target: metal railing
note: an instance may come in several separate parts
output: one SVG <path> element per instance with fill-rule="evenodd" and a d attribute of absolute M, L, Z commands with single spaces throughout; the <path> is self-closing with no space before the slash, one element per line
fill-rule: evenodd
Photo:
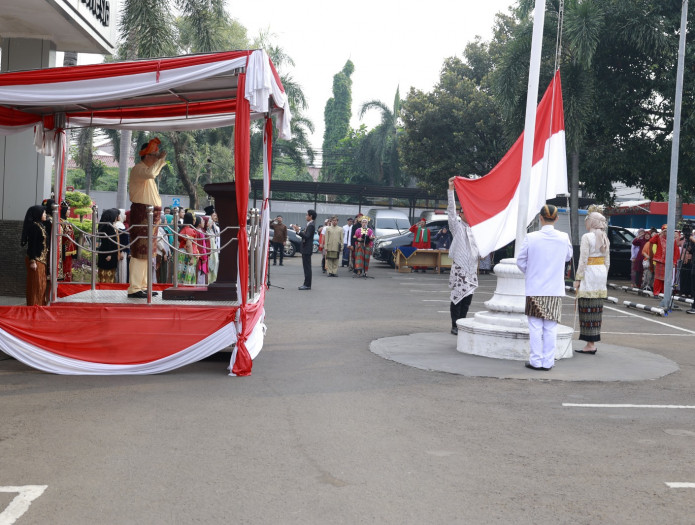
<path fill-rule="evenodd" d="M 98 253 L 110 254 L 129 249 L 137 240 L 145 238 L 140 236 L 129 239 L 127 244 L 121 243 L 117 232 L 115 236 L 98 231 L 99 224 L 107 224 L 92 220 L 91 233 L 83 230 L 73 223 L 76 238 L 70 239 L 67 234 L 61 232 L 60 226 L 64 221 L 59 216 L 59 206 L 54 204 L 52 208 L 53 225 L 50 243 L 50 251 L 51 255 L 49 267 L 51 283 L 50 297 L 52 302 L 57 300 L 58 270 L 56 262 L 61 255 L 57 253 L 58 249 L 58 237 L 72 241 L 76 247 L 91 253 L 91 269 L 89 282 L 92 291 L 96 290 L 97 278 L 97 263 Z M 248 260 L 249 266 L 248 297 L 249 301 L 259 292 L 263 282 L 263 257 L 268 248 L 263 246 L 260 224 L 260 211 L 254 208 L 248 214 L 247 232 L 249 241 Z M 190 240 L 196 246 L 199 256 L 209 256 L 214 253 L 219 253 L 237 240 L 234 236 L 228 242 L 220 246 L 219 241 L 221 235 L 229 230 L 238 230 L 239 226 L 229 226 L 214 234 L 203 233 L 206 240 L 215 239 L 215 243 L 208 243 L 184 236 L 186 240 Z M 178 287 L 177 254 L 187 253 L 185 248 L 179 248 L 181 236 L 177 224 L 157 224 L 161 227 L 167 227 L 174 239 L 173 244 L 169 240 L 169 233 L 165 234 L 163 239 L 171 252 L 174 266 L 171 284 Z M 147 252 L 153 255 L 154 239 L 154 206 L 147 206 Z M 147 272 L 147 302 L 151 304 L 153 277 L 153 265 L 150 261 Z M 105 251 L 99 248 L 100 241 L 109 237 L 116 246 L 114 250 Z M 97 205 L 92 205 L 93 218 L 97 216 L 98 210 Z M 131 226 L 124 231 L 130 233 Z"/>

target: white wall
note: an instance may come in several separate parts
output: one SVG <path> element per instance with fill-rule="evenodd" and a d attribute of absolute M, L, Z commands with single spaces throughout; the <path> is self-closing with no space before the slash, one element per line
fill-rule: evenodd
<path fill-rule="evenodd" d="M 18 134 L 0 137 L 0 220 L 23 220 L 27 209 L 33 205 L 41 203 L 43 199 L 50 197 L 52 160 L 37 153 L 34 146 L 33 131 L 29 130 Z M 0 71 L 5 72 L 26 69 L 53 67 L 55 59 L 55 49 L 51 42 L 44 40 L 21 38 L 11 38 L 2 40 L 2 61 Z"/>

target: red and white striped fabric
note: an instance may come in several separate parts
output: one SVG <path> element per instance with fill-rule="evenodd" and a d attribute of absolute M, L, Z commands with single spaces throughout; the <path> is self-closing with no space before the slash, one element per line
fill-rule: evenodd
<path fill-rule="evenodd" d="M 455 188 L 482 257 L 506 245 L 515 239 L 518 216 L 523 140 L 523 134 L 490 173 L 478 179 L 455 178 Z M 537 111 L 528 210 L 526 225 L 530 224 L 548 198 L 567 193 L 567 173 L 564 118 L 560 74 L 559 69 L 538 106 Z"/>
<path fill-rule="evenodd" d="M 140 130 L 152 129 L 155 121 L 157 130 L 191 130 L 230 125 L 234 123 L 235 105 L 230 95 L 234 86 L 224 84 L 224 76 L 246 67 L 247 80 L 244 95 L 250 104 L 253 119 L 262 117 L 269 109 L 269 98 L 282 110 L 278 116 L 279 137 L 290 139 L 290 120 L 289 103 L 276 70 L 264 50 L 238 51 L 141 61 L 55 68 L 33 71 L 0 74 L 0 134 L 16 133 L 35 126 L 41 131 L 53 129 L 53 114 L 66 112 L 67 127 L 97 127 Z M 163 105 L 159 103 L 165 94 L 171 97 L 171 92 L 211 79 L 212 99 Z M 144 105 L 133 102 L 138 98 L 153 101 Z M 90 109 L 85 111 L 77 109 L 85 106 Z M 128 110 L 129 106 L 138 108 Z"/>
<path fill-rule="evenodd" d="M 202 307 L 141 306 L 67 303 L 45 307 L 0 307 L 0 349 L 24 364 L 49 373 L 90 375 L 143 374 L 163 373 L 200 360 L 235 343 L 237 339 L 235 320 L 236 308 Z M 71 328 L 65 332 L 66 321 Z"/>
<path fill-rule="evenodd" d="M 264 315 L 265 290 L 248 297 L 248 243 L 246 227 L 249 187 L 250 120 L 266 118 L 266 134 L 271 135 L 271 113 L 277 116 L 278 136 L 291 140 L 289 103 L 277 72 L 265 51 L 253 50 L 139 61 L 0 74 L 0 134 L 16 133 L 33 126 L 35 147 L 43 154 L 61 152 L 62 127 L 103 127 L 120 129 L 169 130 L 200 129 L 235 124 L 234 159 L 238 222 L 238 307 L 223 308 L 181 309 L 175 306 L 147 307 L 129 306 L 118 309 L 102 304 L 83 306 L 77 317 L 88 320 L 88 325 L 74 332 L 81 337 L 87 335 L 92 343 L 66 347 L 62 341 L 66 319 L 75 320 L 67 306 L 0 308 L 0 348 L 23 362 L 49 372 L 83 374 L 158 373 L 198 360 L 236 342 L 230 367 L 233 375 L 250 375 L 253 359 L 261 349 L 265 332 Z M 137 334 L 139 343 L 122 348 L 114 345 L 126 332 Z M 109 323 L 109 314 L 122 317 L 122 324 Z M 264 222 L 267 226 L 268 203 L 264 202 Z M 34 327 L 42 327 L 42 337 L 33 333 Z M 269 168 L 264 197 L 266 202 L 269 184 Z M 162 342 L 161 333 L 172 335 Z M 263 237 L 263 246 L 267 251 L 267 237 Z M 93 322 L 96 315 L 101 323 Z"/>

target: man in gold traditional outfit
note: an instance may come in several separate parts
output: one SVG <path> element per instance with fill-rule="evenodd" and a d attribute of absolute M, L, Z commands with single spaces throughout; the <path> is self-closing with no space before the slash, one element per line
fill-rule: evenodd
<path fill-rule="evenodd" d="M 158 224 L 161 213 L 161 201 L 155 181 L 165 164 L 166 151 L 159 151 L 160 139 L 154 138 L 144 145 L 139 153 L 141 161 L 132 168 L 129 180 L 129 195 L 132 202 L 130 211 L 131 239 L 140 238 L 134 241 L 131 247 L 131 256 L 129 268 L 130 275 L 128 293 L 128 298 L 147 298 L 147 265 L 151 263 L 152 253 L 148 253 L 147 246 L 147 206 L 151 204 L 154 208 L 153 224 Z M 156 239 L 156 225 L 152 235 Z M 157 296 L 157 291 L 152 293 Z"/>

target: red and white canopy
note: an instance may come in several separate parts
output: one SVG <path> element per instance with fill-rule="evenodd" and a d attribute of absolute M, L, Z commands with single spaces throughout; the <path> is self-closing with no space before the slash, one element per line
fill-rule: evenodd
<path fill-rule="evenodd" d="M 262 344 L 264 290 L 249 303 L 248 284 L 249 273 L 247 223 L 249 182 L 250 120 L 264 119 L 264 172 L 263 231 L 267 233 L 272 137 L 271 115 L 276 115 L 279 138 L 291 139 L 289 103 L 278 75 L 267 54 L 259 49 L 129 62 L 60 68 L 0 74 L 0 134 L 11 134 L 34 128 L 34 141 L 38 151 L 47 155 L 58 153 L 58 173 L 64 177 L 65 145 L 63 129 L 74 127 L 99 127 L 119 129 L 168 131 L 199 129 L 235 125 L 234 148 L 234 166 L 238 216 L 238 295 L 241 300 L 233 332 L 236 343 L 231 372 L 235 375 L 250 375 L 253 358 Z M 177 346 L 173 361 L 167 356 L 155 356 L 143 363 L 126 362 L 119 358 L 108 363 L 95 356 L 96 364 L 89 357 L 63 356 L 53 343 L 16 336 L 22 333 L 22 312 L 12 324 L 0 327 L 0 346 L 38 368 L 63 373 L 154 373 L 178 366 L 215 349 L 221 342 L 212 335 L 226 334 L 233 321 L 228 318 L 206 338 L 180 350 Z M 267 255 L 264 251 L 256 263 L 266 269 Z M 42 309 L 53 307 L 30 307 L 42 311 L 41 315 L 54 315 Z M 267 239 L 261 239 L 261 246 L 267 247 Z M 224 337 L 227 344 L 234 342 Z"/>
<path fill-rule="evenodd" d="M 246 71 L 244 97 L 250 104 L 251 120 L 261 118 L 270 113 L 277 113 L 280 138 L 290 139 L 290 115 L 288 101 L 274 65 L 263 50 L 245 50 L 150 60 L 57 68 L 0 74 L 0 134 L 12 134 L 36 126 L 37 132 L 43 134 L 59 127 L 97 127 L 138 130 L 188 130 L 234 125 L 238 90 L 238 73 Z M 37 137 L 37 144 L 46 143 L 49 137 Z M 64 125 L 56 123 L 64 115 Z"/>

